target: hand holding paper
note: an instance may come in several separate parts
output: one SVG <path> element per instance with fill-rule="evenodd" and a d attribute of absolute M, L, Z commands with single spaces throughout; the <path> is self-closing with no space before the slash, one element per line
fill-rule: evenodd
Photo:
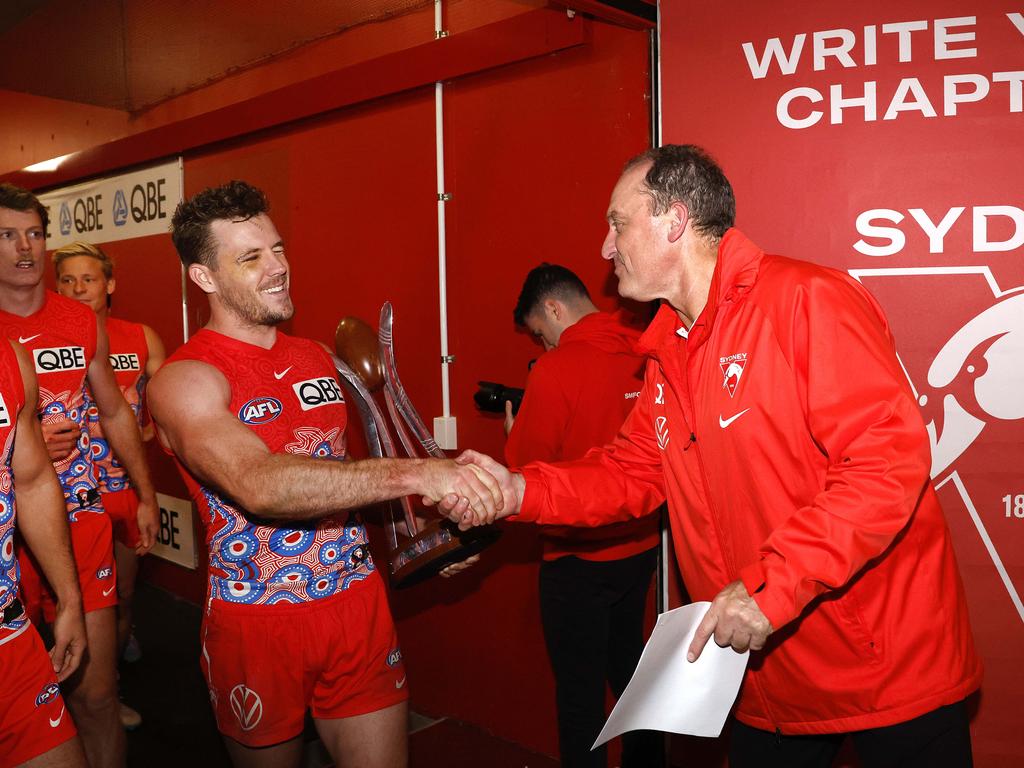
<path fill-rule="evenodd" d="M 720 733 L 740 687 L 749 654 L 710 644 L 693 663 L 687 660 L 687 652 L 711 603 L 701 601 L 661 614 L 629 684 L 618 701 L 595 743 L 595 747 L 627 731 L 647 729 L 702 736 L 717 737 Z"/>

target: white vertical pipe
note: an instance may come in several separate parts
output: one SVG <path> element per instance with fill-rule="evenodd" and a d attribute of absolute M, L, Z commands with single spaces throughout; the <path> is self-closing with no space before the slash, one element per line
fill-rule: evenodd
<path fill-rule="evenodd" d="M 443 113 L 443 86 L 441 82 L 435 82 L 435 112 L 437 203 L 439 296 L 442 397 L 442 416 L 447 418 L 451 415 L 450 406 L 450 394 L 447 301 L 445 202 L 443 198 L 445 191 Z M 442 0 L 434 0 L 434 15 L 435 37 L 439 37 L 442 31 Z"/>

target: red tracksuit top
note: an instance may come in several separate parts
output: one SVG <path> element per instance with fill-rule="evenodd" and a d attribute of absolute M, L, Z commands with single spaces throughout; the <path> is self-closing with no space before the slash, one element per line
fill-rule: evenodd
<path fill-rule="evenodd" d="M 521 517 L 552 523 L 596 524 L 640 514 L 667 497 L 675 549 L 687 588 L 694 600 L 710 600 L 727 584 L 740 578 L 776 629 L 764 651 L 752 654 L 735 715 L 750 726 L 794 735 L 850 731 L 896 724 L 963 698 L 980 686 L 982 667 L 974 649 L 965 598 L 945 520 L 929 478 L 930 455 L 925 427 L 896 356 L 892 338 L 879 306 L 857 282 L 834 270 L 765 253 L 733 228 L 723 237 L 707 305 L 685 338 L 676 333 L 682 324 L 672 308 L 664 305 L 641 340 L 650 356 L 643 393 L 614 445 L 563 466 L 532 465 L 524 469 L 527 485 Z"/>
<path fill-rule="evenodd" d="M 643 357 L 635 348 L 641 332 L 623 324 L 619 318 L 605 312 L 595 312 L 584 317 L 563 331 L 555 348 L 543 353 L 530 371 L 522 404 L 505 447 L 505 456 L 509 466 L 520 466 L 532 461 L 553 462 L 581 458 L 589 449 L 609 443 L 617 434 L 636 401 L 642 384 Z M 604 561 L 629 557 L 651 549 L 658 543 L 658 518 L 653 516 L 594 528 L 555 526 L 543 528 L 543 559 L 550 560 L 569 555 L 589 560 Z"/>

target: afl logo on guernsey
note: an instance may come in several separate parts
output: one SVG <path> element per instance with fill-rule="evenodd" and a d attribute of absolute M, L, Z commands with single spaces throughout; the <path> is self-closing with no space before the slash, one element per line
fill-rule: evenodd
<path fill-rule="evenodd" d="M 336 380 L 330 377 L 320 377 L 293 384 L 292 387 L 300 403 L 302 410 L 307 411 L 322 406 L 343 403 L 344 399 Z"/>
<path fill-rule="evenodd" d="M 10 426 L 12 422 L 10 414 L 5 401 L 2 395 L 0 395 L 0 427 Z"/>
<path fill-rule="evenodd" d="M 121 353 L 119 354 L 109 354 L 109 360 L 114 371 L 140 371 L 138 355 L 135 353 Z"/>
<path fill-rule="evenodd" d="M 258 397 L 252 399 L 243 405 L 238 412 L 238 418 L 243 422 L 250 425 L 259 425 L 269 423 L 278 417 L 282 411 L 282 403 L 274 397 Z"/>
<path fill-rule="evenodd" d="M 32 350 L 37 373 L 43 373 L 61 370 L 77 370 L 86 368 L 84 348 L 80 346 L 67 346 L 69 347 L 43 348 Z"/>

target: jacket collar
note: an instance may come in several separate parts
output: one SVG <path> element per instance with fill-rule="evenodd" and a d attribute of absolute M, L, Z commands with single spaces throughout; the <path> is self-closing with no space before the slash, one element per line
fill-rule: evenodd
<path fill-rule="evenodd" d="M 729 228 L 720 241 L 718 256 L 709 291 L 707 303 L 687 334 L 687 345 L 692 351 L 709 337 L 721 305 L 741 300 L 754 285 L 764 252 L 736 228 Z M 671 306 L 663 302 L 657 314 L 639 341 L 640 351 L 664 362 L 665 356 L 661 352 L 676 349 L 679 338 L 677 333 L 681 325 L 678 315 Z"/>

